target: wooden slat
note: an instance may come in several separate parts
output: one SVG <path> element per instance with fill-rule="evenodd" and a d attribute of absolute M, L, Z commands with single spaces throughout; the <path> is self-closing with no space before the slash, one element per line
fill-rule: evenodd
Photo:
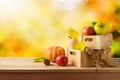
<path fill-rule="evenodd" d="M 31 62 L 31 59 L 24 59 L 25 61 L 21 64 L 15 64 L 14 61 L 15 59 L 12 60 L 8 59 L 5 60 L 11 60 L 9 61 L 13 63 L 2 63 L 2 58 L 0 62 L 1 63 L 0 66 L 0 80 L 120 80 L 120 69 L 119 65 L 118 67 L 109 67 L 101 68 L 89 67 L 85 67 L 81 68 L 73 66 L 58 66 L 55 64 L 51 64 L 51 66 L 46 66 L 42 63 L 37 63 Z M 113 59 L 113 62 L 117 63 L 116 59 Z M 17 59 L 18 62 L 21 62 L 20 59 Z M 119 59 L 118 60 L 119 62 Z"/>

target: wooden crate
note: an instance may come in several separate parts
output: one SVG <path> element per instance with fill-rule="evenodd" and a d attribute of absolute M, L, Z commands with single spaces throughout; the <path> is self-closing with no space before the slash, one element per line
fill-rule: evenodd
<path fill-rule="evenodd" d="M 102 35 L 88 36 L 80 36 L 78 37 L 78 41 L 82 41 L 81 40 L 85 41 L 85 46 L 93 49 L 99 49 L 107 47 L 112 45 L 112 34 L 105 34 L 107 35 Z"/>
<path fill-rule="evenodd" d="M 95 66 L 95 65 L 91 60 L 91 59 L 90 55 L 89 55 L 83 51 L 73 49 L 69 48 L 67 50 L 68 60 L 69 58 L 69 64 L 73 66 L 82 67 L 86 67 Z M 112 57 L 111 54 L 112 56 L 111 52 L 111 48 L 108 48 L 108 52 L 107 50 L 106 54 L 104 54 L 104 58 L 107 63 L 110 64 L 111 62 Z"/>

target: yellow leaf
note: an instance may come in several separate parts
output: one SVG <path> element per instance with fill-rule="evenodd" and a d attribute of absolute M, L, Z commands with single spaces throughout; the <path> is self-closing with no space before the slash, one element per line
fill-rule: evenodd
<path fill-rule="evenodd" d="M 70 37 L 75 39 L 78 40 L 79 33 L 75 30 L 71 28 L 69 28 L 69 35 Z"/>
<path fill-rule="evenodd" d="M 82 50 L 83 51 L 85 47 L 85 43 L 86 42 L 82 41 L 78 43 L 76 43 L 73 47 L 73 49 Z"/>

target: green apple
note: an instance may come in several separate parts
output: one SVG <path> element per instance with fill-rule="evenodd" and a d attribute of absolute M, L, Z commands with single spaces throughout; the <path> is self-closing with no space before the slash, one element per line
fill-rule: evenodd
<path fill-rule="evenodd" d="M 94 27 L 95 26 L 97 22 L 93 21 L 94 22 L 91 22 L 89 26 Z"/>
<path fill-rule="evenodd" d="M 100 35 L 109 33 L 109 31 L 111 24 L 110 22 L 105 23 L 101 22 L 97 22 L 94 27 L 94 30 L 97 35 Z"/>

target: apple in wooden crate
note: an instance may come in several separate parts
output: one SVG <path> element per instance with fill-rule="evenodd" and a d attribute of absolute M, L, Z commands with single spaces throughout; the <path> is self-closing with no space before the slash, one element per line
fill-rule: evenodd
<path fill-rule="evenodd" d="M 89 26 L 88 27 L 84 27 L 82 31 L 82 35 L 84 36 L 89 35 L 95 35 L 95 32 L 93 27 Z"/>
<path fill-rule="evenodd" d="M 94 31 L 95 31 L 97 35 L 101 35 L 108 34 L 111 26 L 113 24 L 110 22 L 105 23 L 101 22 L 97 22 L 94 27 Z"/>
<path fill-rule="evenodd" d="M 93 49 L 100 49 L 105 47 L 112 46 L 112 34 L 105 34 L 107 35 L 102 35 L 88 36 L 82 36 L 84 37 L 80 36 L 78 38 L 79 43 L 82 39 L 85 43 L 85 46 Z"/>
<path fill-rule="evenodd" d="M 93 22 L 92 25 L 92 27 L 90 26 L 83 28 L 82 32 L 82 36 L 79 36 L 78 39 L 79 42 L 83 40 L 85 42 L 85 46 L 88 47 L 92 48 L 93 49 L 99 49 L 113 45 L 112 44 L 112 34 L 109 34 L 109 30 L 112 25 L 112 23 L 110 22 Z"/>

